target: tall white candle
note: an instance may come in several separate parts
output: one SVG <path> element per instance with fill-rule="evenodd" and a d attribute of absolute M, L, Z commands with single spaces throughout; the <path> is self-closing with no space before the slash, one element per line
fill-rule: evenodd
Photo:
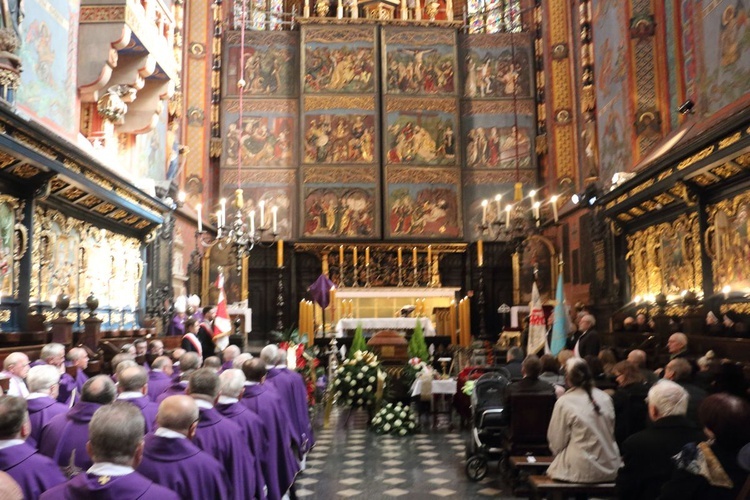
<path fill-rule="evenodd" d="M 541 205 L 539 201 L 535 201 L 533 205 L 533 210 L 534 218 L 537 220 L 539 220 L 540 216 L 540 205 Z"/>
<path fill-rule="evenodd" d="M 512 208 L 513 207 L 509 204 L 507 205 L 506 206 L 506 227 L 509 227 L 510 225 L 510 215 Z"/>
<path fill-rule="evenodd" d="M 198 232 L 202 232 L 202 205 L 203 204 L 199 203 L 196 206 L 197 216 Z"/>
<path fill-rule="evenodd" d="M 555 223 L 559 222 L 558 221 L 558 213 L 557 204 L 558 196 L 554 194 L 551 198 L 551 202 L 553 213 L 553 218 Z"/>
<path fill-rule="evenodd" d="M 249 225 L 250 229 L 250 233 L 252 236 L 255 232 L 255 212 L 256 211 L 252 210 L 249 213 L 249 220 L 250 224 Z"/>
<path fill-rule="evenodd" d="M 216 214 L 217 219 L 218 231 L 218 236 L 221 236 L 221 229 L 223 226 L 223 224 L 221 222 L 221 212 L 219 209 Z"/>
<path fill-rule="evenodd" d="M 272 231 L 275 235 L 277 232 L 277 216 L 278 208 L 277 206 L 273 206 L 271 210 L 272 210 Z"/>
<path fill-rule="evenodd" d="M 487 214 L 488 200 L 487 201 L 486 199 L 482 201 L 482 208 L 483 212 L 482 217 L 482 225 L 486 225 Z"/>
<path fill-rule="evenodd" d="M 260 212 L 259 225 L 262 230 L 265 226 L 265 201 L 260 201 L 259 205 Z"/>
<path fill-rule="evenodd" d="M 220 199 L 221 211 L 221 220 L 220 225 L 225 227 L 226 223 L 226 201 L 225 197 Z"/>
<path fill-rule="evenodd" d="M 502 195 L 498 193 L 495 197 L 496 211 L 496 216 L 495 221 L 499 221 L 501 210 L 501 203 Z"/>

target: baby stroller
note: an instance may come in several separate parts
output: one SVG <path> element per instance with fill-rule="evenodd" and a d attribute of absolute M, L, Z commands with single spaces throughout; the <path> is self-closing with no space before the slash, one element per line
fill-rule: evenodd
<path fill-rule="evenodd" d="M 490 372 L 483 375 L 476 381 L 472 396 L 472 422 L 471 437 L 467 447 L 467 461 L 465 469 L 468 477 L 474 481 L 479 481 L 486 476 L 488 469 L 488 461 L 500 461 L 504 456 L 503 447 L 505 436 L 509 421 L 506 403 L 506 388 L 510 383 L 510 373 L 504 368 L 495 368 Z"/>

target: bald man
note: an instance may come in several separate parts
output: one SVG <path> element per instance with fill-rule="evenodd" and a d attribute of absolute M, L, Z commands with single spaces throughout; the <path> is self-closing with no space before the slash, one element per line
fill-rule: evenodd
<path fill-rule="evenodd" d="M 638 349 L 634 349 L 627 355 L 627 361 L 628 361 L 638 368 L 639 372 L 643 375 L 649 385 L 652 385 L 659 380 L 658 376 L 652 371 L 646 368 L 647 355 L 646 355 L 645 351 Z"/>
<path fill-rule="evenodd" d="M 210 499 L 221 499 L 230 497 L 228 476 L 221 463 L 213 457 L 202 450 L 192 442 L 198 425 L 199 411 L 193 398 L 180 395 L 167 397 L 159 406 L 157 417 L 157 427 L 154 432 L 146 435 L 143 459 L 137 471 L 156 483 L 172 490 L 186 500 L 195 498 Z"/>
<path fill-rule="evenodd" d="M 241 354 L 240 348 L 235 345 L 230 345 L 224 349 L 222 353 L 223 364 L 222 365 L 222 371 L 228 370 L 233 368 L 233 362 L 235 358 Z"/>
<path fill-rule="evenodd" d="M 145 368 L 137 365 L 128 367 L 121 371 L 118 377 L 118 394 L 117 399 L 126 401 L 138 407 L 143 415 L 145 422 L 145 433 L 151 432 L 155 423 L 158 410 L 158 405 L 152 401 L 148 396 L 148 374 Z"/>

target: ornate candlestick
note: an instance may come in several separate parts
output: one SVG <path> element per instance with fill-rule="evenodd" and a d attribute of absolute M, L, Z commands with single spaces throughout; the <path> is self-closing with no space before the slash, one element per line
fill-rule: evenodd
<path fill-rule="evenodd" d="M 355 260 L 353 264 L 353 280 L 352 287 L 359 287 L 358 280 L 358 262 Z"/>
<path fill-rule="evenodd" d="M 418 264 L 417 259 L 414 259 L 413 272 L 413 287 L 417 287 L 418 285 Z"/>
<path fill-rule="evenodd" d="M 366 265 L 365 263 L 366 275 L 366 281 L 364 286 L 368 288 L 371 286 L 370 283 L 370 265 L 368 262 Z"/>
<path fill-rule="evenodd" d="M 285 303 L 284 298 L 283 274 L 284 266 L 279 266 L 278 269 L 277 295 L 276 302 L 277 311 L 276 312 L 277 319 L 276 320 L 276 330 L 279 332 L 283 332 L 284 327 L 283 316 L 283 311 Z"/>
<path fill-rule="evenodd" d="M 479 321 L 479 338 L 483 340 L 487 338 L 486 330 L 485 309 L 484 278 L 483 266 L 479 267 L 478 288 L 478 299 L 477 303 L 478 305 Z"/>

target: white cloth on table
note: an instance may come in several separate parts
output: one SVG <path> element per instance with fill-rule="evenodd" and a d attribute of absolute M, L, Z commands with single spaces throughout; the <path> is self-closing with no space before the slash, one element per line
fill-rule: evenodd
<path fill-rule="evenodd" d="M 415 328 L 417 319 L 421 322 L 424 336 L 436 336 L 434 325 L 429 318 L 423 317 L 421 318 L 350 318 L 339 320 L 336 326 L 336 337 L 343 337 L 346 330 L 355 330 L 360 323 L 362 326 L 363 330 L 412 330 Z"/>
<path fill-rule="evenodd" d="M 432 394 L 447 394 L 452 395 L 457 392 L 457 380 L 450 378 L 452 379 L 437 379 L 432 381 Z M 421 394 L 422 380 L 416 379 L 411 388 L 411 396 L 416 397 Z"/>

